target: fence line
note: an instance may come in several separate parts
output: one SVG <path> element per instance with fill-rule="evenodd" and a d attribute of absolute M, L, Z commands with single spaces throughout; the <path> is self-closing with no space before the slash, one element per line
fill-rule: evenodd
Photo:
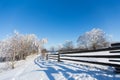
<path fill-rule="evenodd" d="M 116 72 L 120 72 L 120 62 L 119 64 L 120 60 L 120 53 L 119 55 L 120 51 L 120 42 L 119 45 L 115 43 L 116 44 L 111 44 L 112 47 L 107 48 L 103 49 L 92 50 L 88 50 L 84 51 L 86 50 L 82 51 L 77 50 L 75 51 L 76 50 L 66 51 L 59 51 L 59 53 L 57 54 L 48 54 L 48 59 L 53 59 L 59 61 L 57 62 L 64 61 L 70 61 L 81 62 L 86 63 L 97 64 L 102 65 L 115 67 L 116 71 Z M 100 61 L 92 61 L 88 59 L 94 59 L 95 58 L 96 59 L 100 58 L 101 59 L 105 59 L 106 60 L 107 58 L 108 62 L 102 61 L 104 60 Z M 97 54 L 97 55 L 93 53 L 96 52 L 103 52 L 104 51 L 108 51 L 108 54 L 104 54 L 100 55 L 102 54 Z M 83 58 L 87 58 L 87 60 L 81 59 Z M 86 53 L 90 54 L 88 55 L 84 54 Z M 72 54 L 77 54 L 75 55 Z"/>

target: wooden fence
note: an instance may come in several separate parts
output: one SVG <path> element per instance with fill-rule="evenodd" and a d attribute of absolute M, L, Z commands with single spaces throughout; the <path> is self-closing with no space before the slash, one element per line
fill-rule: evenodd
<path fill-rule="evenodd" d="M 86 50 L 80 51 L 80 50 L 64 51 L 60 51 L 56 54 L 48 54 L 47 57 L 48 59 L 57 60 L 58 62 L 63 61 L 68 61 L 79 62 L 88 63 L 102 65 L 115 67 L 116 72 L 120 72 L 120 43 L 114 43 L 116 44 L 111 44 L 112 47 L 102 49 L 92 50 Z"/>

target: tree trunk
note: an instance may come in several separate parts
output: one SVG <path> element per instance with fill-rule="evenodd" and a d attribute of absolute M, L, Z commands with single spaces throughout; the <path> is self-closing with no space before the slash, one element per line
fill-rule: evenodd
<path fill-rule="evenodd" d="M 93 50 L 96 50 L 96 45 L 97 44 L 93 43 Z"/>

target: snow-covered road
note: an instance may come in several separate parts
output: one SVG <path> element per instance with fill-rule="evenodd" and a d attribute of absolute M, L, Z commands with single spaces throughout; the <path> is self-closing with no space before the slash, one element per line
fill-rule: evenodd
<path fill-rule="evenodd" d="M 36 56 L 37 57 L 29 58 L 25 63 L 21 63 L 21 66 L 20 66 L 13 70 L 1 73 L 0 74 L 0 80 L 120 80 L 120 74 L 116 74 L 111 71 L 110 69 L 102 70 L 98 68 L 94 67 L 89 67 L 84 65 L 76 64 L 65 62 L 59 62 L 59 63 L 55 61 L 48 61 L 40 60 L 40 57 Z"/>

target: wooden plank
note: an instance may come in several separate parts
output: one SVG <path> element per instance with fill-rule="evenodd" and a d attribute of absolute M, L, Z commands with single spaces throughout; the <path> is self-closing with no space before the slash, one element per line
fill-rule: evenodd
<path fill-rule="evenodd" d="M 59 59 L 53 58 L 47 58 L 50 59 L 57 60 Z"/>
<path fill-rule="evenodd" d="M 89 63 L 101 65 L 110 66 L 115 67 L 119 67 L 120 65 L 120 64 L 107 63 L 101 62 L 89 61 L 83 60 L 79 60 L 71 59 L 61 58 L 61 61 L 64 60 L 74 61 L 79 62 Z"/>
<path fill-rule="evenodd" d="M 49 52 L 59 52 L 57 51 L 46 51 Z"/>
<path fill-rule="evenodd" d="M 120 60 L 110 60 L 108 61 L 115 62 L 120 62 Z"/>
<path fill-rule="evenodd" d="M 110 51 L 110 53 L 120 53 L 120 51 Z"/>
<path fill-rule="evenodd" d="M 47 54 L 50 55 L 59 55 L 57 54 Z"/>
<path fill-rule="evenodd" d="M 96 52 L 107 51 L 116 50 L 120 50 L 120 47 L 112 47 L 114 48 L 111 47 L 109 48 L 100 49 L 94 50 L 84 50 L 80 51 L 82 50 L 78 51 L 73 51 L 75 50 L 71 51 L 73 50 L 69 51 L 59 51 L 61 55 L 62 54 L 70 54 L 81 53 L 85 53 Z"/>
<path fill-rule="evenodd" d="M 113 43 L 110 45 L 114 47 L 115 46 L 120 46 L 120 43 Z"/>
<path fill-rule="evenodd" d="M 120 55 L 77 55 L 79 56 L 75 55 L 62 55 L 62 57 L 84 57 L 97 58 L 120 58 Z"/>
<path fill-rule="evenodd" d="M 60 54 L 58 54 L 58 62 L 60 62 Z"/>

